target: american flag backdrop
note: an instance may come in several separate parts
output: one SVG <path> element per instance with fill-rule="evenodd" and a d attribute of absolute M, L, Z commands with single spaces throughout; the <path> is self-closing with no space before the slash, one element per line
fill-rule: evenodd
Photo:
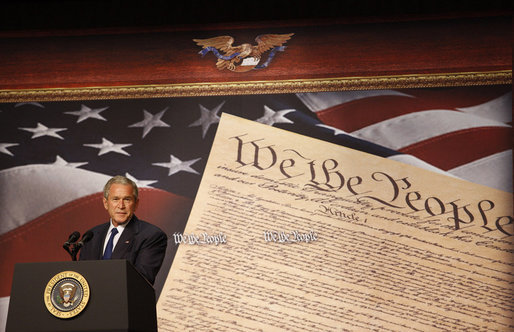
<path fill-rule="evenodd" d="M 506 191 L 512 192 L 512 85 L 495 86 L 328 92 L 292 94 L 192 97 L 144 99 L 9 103 L 0 105 L 0 323 L 5 319 L 14 266 L 18 262 L 59 261 L 71 259 L 61 247 L 69 234 L 76 230 L 82 233 L 94 225 L 108 221 L 101 202 L 101 191 L 108 178 L 119 173 L 131 177 L 142 189 L 138 217 L 156 224 L 170 235 L 183 229 L 201 179 L 220 116 L 224 112 L 377 155 L 422 167 Z M 176 248 L 169 241 L 167 257 L 155 286 L 162 287 Z"/>

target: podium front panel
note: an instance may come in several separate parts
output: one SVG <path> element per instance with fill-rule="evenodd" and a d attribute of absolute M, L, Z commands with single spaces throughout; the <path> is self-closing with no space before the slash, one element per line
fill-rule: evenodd
<path fill-rule="evenodd" d="M 20 331 L 77 332 L 101 331 L 106 332 L 131 331 L 156 331 L 155 294 L 153 287 L 125 260 L 56 262 L 44 263 L 27 263 L 17 264 L 15 268 L 7 321 L 6 332 Z M 45 289 L 54 276 L 65 271 L 73 271 L 83 276 L 87 282 L 89 289 L 89 301 L 82 311 L 72 318 L 58 318 L 47 309 L 44 297 Z"/>

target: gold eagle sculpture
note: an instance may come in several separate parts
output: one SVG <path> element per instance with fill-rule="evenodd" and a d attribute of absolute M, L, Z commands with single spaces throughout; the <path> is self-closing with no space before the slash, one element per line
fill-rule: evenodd
<path fill-rule="evenodd" d="M 253 69 L 261 60 L 261 55 L 265 52 L 274 49 L 280 51 L 284 50 L 283 44 L 287 42 L 292 37 L 293 33 L 287 34 L 265 34 L 255 37 L 256 45 L 252 45 L 247 42 L 237 46 L 233 46 L 234 38 L 230 36 L 221 36 L 205 39 L 192 39 L 195 43 L 203 48 L 200 54 L 204 55 L 211 50 L 218 58 L 216 65 L 219 70 L 227 69 L 233 71 L 245 71 Z M 236 70 L 244 58 L 252 58 L 254 65 L 244 69 Z M 266 66 L 272 60 L 269 58 Z M 219 51 L 223 52 L 222 56 Z M 273 54 L 271 58 L 275 55 Z"/>

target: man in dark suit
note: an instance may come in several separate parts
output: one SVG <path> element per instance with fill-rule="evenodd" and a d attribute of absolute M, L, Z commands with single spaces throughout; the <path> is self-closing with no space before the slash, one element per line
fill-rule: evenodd
<path fill-rule="evenodd" d="M 163 262 L 167 245 L 167 235 L 157 227 L 147 222 L 138 219 L 134 214 L 139 202 L 137 185 L 128 178 L 121 176 L 115 176 L 108 181 L 104 187 L 103 202 L 105 208 L 110 216 L 110 221 L 92 228 L 93 237 L 91 241 L 85 243 L 80 252 L 79 260 L 124 259 L 130 261 L 139 272 L 152 284 Z"/>

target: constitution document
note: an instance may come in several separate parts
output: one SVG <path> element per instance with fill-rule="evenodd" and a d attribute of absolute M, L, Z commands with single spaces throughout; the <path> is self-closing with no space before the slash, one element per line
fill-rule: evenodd
<path fill-rule="evenodd" d="M 456 331 L 506 331 L 514 329 L 513 316 L 513 237 L 514 231 L 512 194 L 449 177 L 229 115 L 223 114 L 195 202 L 184 233 L 169 235 L 179 247 L 157 305 L 158 331 Z"/>

